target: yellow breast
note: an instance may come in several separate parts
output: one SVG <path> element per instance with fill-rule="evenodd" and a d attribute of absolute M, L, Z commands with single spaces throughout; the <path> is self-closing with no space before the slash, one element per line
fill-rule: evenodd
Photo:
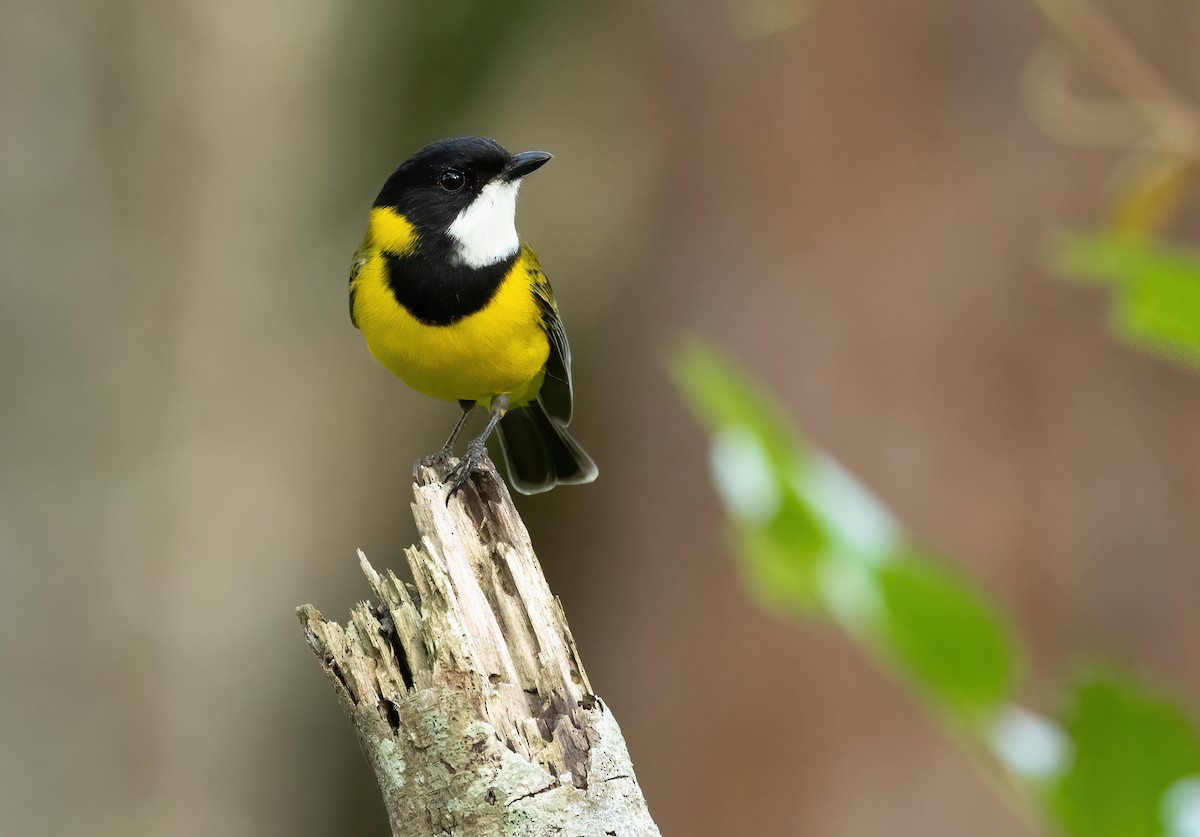
<path fill-rule="evenodd" d="M 353 281 L 355 321 L 363 333 L 371 353 L 388 369 L 420 393 L 450 401 L 469 400 L 487 404 L 493 396 L 507 393 L 513 406 L 530 402 L 539 392 L 550 347 L 531 287 L 530 263 L 536 264 L 531 253 L 524 249 L 502 281 L 493 298 L 484 308 L 447 326 L 423 324 L 397 303 L 387 283 L 386 260 L 378 250 L 364 252 L 365 262 Z"/>

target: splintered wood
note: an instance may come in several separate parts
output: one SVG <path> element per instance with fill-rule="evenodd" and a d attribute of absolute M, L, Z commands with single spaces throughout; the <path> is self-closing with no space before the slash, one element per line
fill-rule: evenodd
<path fill-rule="evenodd" d="M 447 503 L 445 486 L 436 482 L 416 486 L 413 510 L 421 542 L 405 552 L 416 586 L 403 584 L 390 570 L 381 574 L 359 553 L 361 566 L 375 595 L 375 603 L 358 603 L 346 627 L 326 620 L 311 604 L 297 609 L 307 638 L 354 725 L 379 782 L 395 837 L 494 837 L 544 837 L 561 833 L 573 837 L 647 837 L 659 834 L 647 810 L 619 728 L 605 705 L 593 694 L 559 600 L 550 592 L 526 530 L 501 479 L 489 464 Z"/>

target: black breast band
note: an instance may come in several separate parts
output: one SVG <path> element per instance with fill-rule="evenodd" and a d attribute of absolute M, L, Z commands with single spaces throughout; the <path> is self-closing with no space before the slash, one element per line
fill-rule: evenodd
<path fill-rule="evenodd" d="M 433 260 L 417 255 L 402 257 L 385 253 L 388 285 L 396 301 L 418 320 L 426 325 L 449 326 L 481 310 L 492 300 L 504 279 L 515 263 L 518 254 L 514 253 L 511 257 L 495 264 L 480 268 L 450 265 L 446 259 Z"/>

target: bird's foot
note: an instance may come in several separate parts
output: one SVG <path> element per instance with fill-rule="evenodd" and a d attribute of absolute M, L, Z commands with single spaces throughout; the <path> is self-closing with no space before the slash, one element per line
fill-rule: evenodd
<path fill-rule="evenodd" d="M 446 499 L 447 505 L 452 496 L 464 485 L 471 475 L 488 457 L 485 441 L 478 439 L 473 439 L 468 444 L 465 454 L 447 476 L 446 480 L 449 486 Z"/>
<path fill-rule="evenodd" d="M 414 481 L 420 482 L 420 473 L 422 469 L 429 469 L 440 475 L 443 471 L 448 460 L 452 458 L 452 450 L 449 446 L 444 448 L 435 453 L 417 460 L 414 464 L 412 474 Z"/>

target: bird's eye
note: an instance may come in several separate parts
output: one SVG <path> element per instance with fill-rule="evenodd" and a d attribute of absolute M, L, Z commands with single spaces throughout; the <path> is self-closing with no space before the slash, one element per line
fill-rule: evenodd
<path fill-rule="evenodd" d="M 439 182 L 440 186 L 444 189 L 451 192 L 456 191 L 462 188 L 466 181 L 464 174 L 458 170 L 448 169 L 440 175 Z"/>

